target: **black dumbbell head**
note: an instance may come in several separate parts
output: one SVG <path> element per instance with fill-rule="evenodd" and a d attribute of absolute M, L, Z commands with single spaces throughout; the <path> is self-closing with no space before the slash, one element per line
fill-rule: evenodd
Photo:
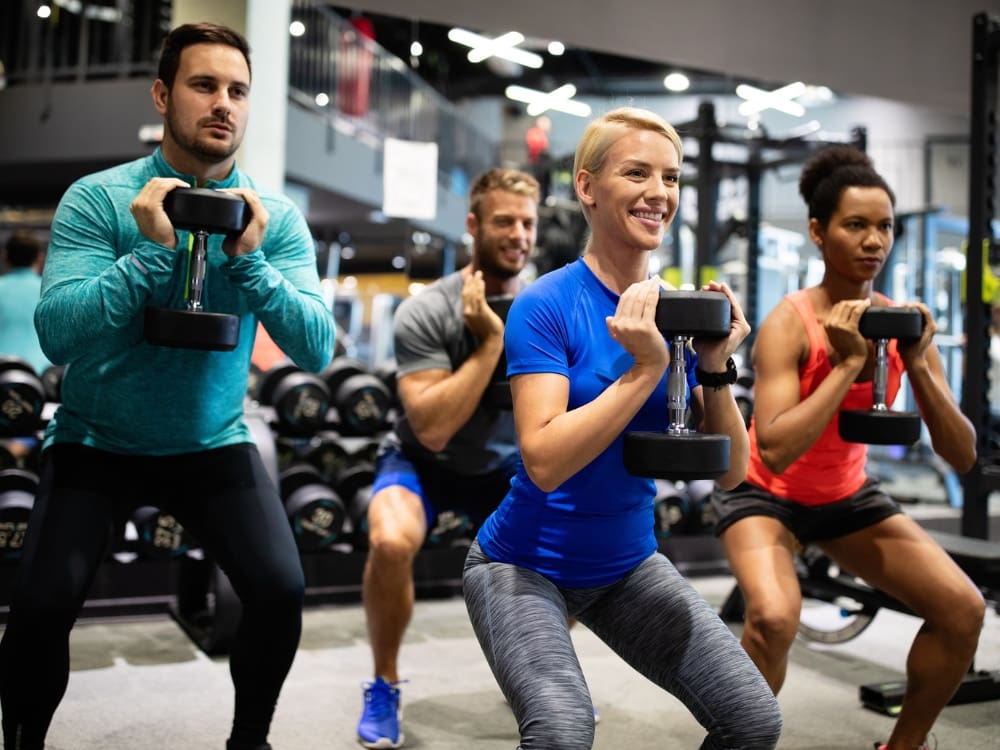
<path fill-rule="evenodd" d="M 355 375 L 368 373 L 368 369 L 362 361 L 352 357 L 341 356 L 333 358 L 330 364 L 319 374 L 326 383 L 331 393 L 335 396 L 340 386 L 346 379 Z"/>
<path fill-rule="evenodd" d="M 16 357 L 0 357 L 0 436 L 30 436 L 40 428 L 43 408 L 46 400 L 44 385 L 28 362 Z"/>
<path fill-rule="evenodd" d="M 505 322 L 514 297 L 509 295 L 503 295 L 488 297 L 486 301 L 489 307 Z"/>
<path fill-rule="evenodd" d="M 923 316 L 918 308 L 912 307 L 868 307 L 861 315 L 858 326 L 860 334 L 868 339 L 895 339 L 903 341 L 911 341 L 919 339 L 922 334 L 924 321 Z"/>
<path fill-rule="evenodd" d="M 671 336 L 720 338 L 728 336 L 731 329 L 731 305 L 728 297 L 722 292 L 661 290 L 656 312 L 656 326 L 665 337 Z"/>
<path fill-rule="evenodd" d="M 230 235 L 242 233 L 249 222 L 251 215 L 250 208 L 241 196 L 216 190 L 201 188 L 175 188 L 164 197 L 164 209 L 175 228 L 191 231 L 203 231 L 213 234 L 223 234 Z"/>

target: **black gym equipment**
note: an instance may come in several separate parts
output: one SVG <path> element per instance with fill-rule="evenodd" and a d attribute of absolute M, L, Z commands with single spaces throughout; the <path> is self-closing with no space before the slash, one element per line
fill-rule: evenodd
<path fill-rule="evenodd" d="M 132 514 L 129 520 L 134 527 L 135 538 L 131 539 L 131 530 L 126 530 L 126 541 L 140 557 L 151 559 L 167 559 L 180 557 L 199 547 L 198 542 L 184 528 L 172 514 L 152 505 L 145 505 L 137 508 Z"/>
<path fill-rule="evenodd" d="M 208 656 L 222 656 L 228 653 L 236 634 L 242 614 L 242 605 L 228 578 L 213 560 L 186 556 L 179 561 L 177 595 L 169 610 L 172 617 L 191 640 Z"/>
<path fill-rule="evenodd" d="M 358 436 L 372 436 L 385 427 L 393 400 L 393 395 L 382 379 L 368 371 L 367 367 L 357 358 L 336 356 L 321 374 L 332 396 L 332 402 L 338 418 L 338 429 L 343 435 Z"/>
<path fill-rule="evenodd" d="M 0 358 L 0 436 L 13 437 L 31 436 L 41 427 L 43 409 L 46 400 L 45 387 L 29 363 L 17 357 L 4 356 Z"/>
<path fill-rule="evenodd" d="M 296 543 L 301 551 L 312 552 L 327 549 L 344 538 L 343 531 L 347 510 L 339 495 L 324 480 L 318 469 L 308 463 L 297 463 L 286 469 L 280 474 L 280 492 Z"/>
<path fill-rule="evenodd" d="M 473 542 L 477 529 L 469 514 L 460 509 L 447 509 L 437 513 L 434 526 L 429 530 L 424 543 L 425 547 L 433 549 L 469 547 Z"/>
<path fill-rule="evenodd" d="M 329 431 L 320 431 L 309 439 L 307 443 L 298 451 L 304 460 L 313 466 L 319 471 L 323 481 L 331 485 L 335 485 L 338 473 L 347 465 L 349 456 L 343 441 L 337 432 Z"/>
<path fill-rule="evenodd" d="M 259 403 L 273 408 L 278 424 L 278 430 L 286 434 L 305 436 L 312 435 L 326 424 L 330 403 L 330 390 L 322 378 L 315 374 L 306 372 L 287 359 L 269 368 L 260 378 L 257 398 Z"/>
<path fill-rule="evenodd" d="M 0 563 L 13 563 L 20 559 L 24 538 L 38 485 L 38 477 L 32 472 L 17 468 L 7 468 L 0 471 Z"/>
<path fill-rule="evenodd" d="M 702 434 L 687 427 L 687 387 L 685 350 L 691 338 L 720 338 L 728 336 L 731 328 L 731 307 L 728 297 L 720 292 L 700 291 L 694 292 L 661 290 L 656 312 L 656 325 L 669 343 L 671 359 L 667 378 L 669 427 L 660 432 L 627 432 L 624 438 L 624 462 L 626 470 L 633 475 L 685 481 L 704 478 L 715 479 L 729 470 L 730 437 L 722 434 Z"/>
<path fill-rule="evenodd" d="M 989 538 L 989 500 L 992 493 L 1000 490 L 1000 453 L 990 445 L 991 417 L 988 401 L 990 382 L 990 305 L 983 300 L 984 277 L 983 256 L 987 257 L 993 274 L 1000 272 L 1000 242 L 993 232 L 994 215 L 998 197 L 996 175 L 1000 132 L 1000 16 L 981 13 L 973 17 L 971 127 L 968 159 L 969 171 L 969 216 L 966 248 L 964 326 L 966 344 L 964 348 L 964 374 L 961 398 L 962 410 L 973 424 L 978 436 L 976 466 L 962 476 L 963 492 L 961 534 L 982 539 Z"/>
<path fill-rule="evenodd" d="M 850 442 L 891 445 L 912 445 L 920 439 L 922 422 L 919 413 L 892 411 L 885 402 L 888 377 L 888 340 L 893 339 L 900 341 L 912 341 L 920 338 L 923 326 L 923 317 L 918 308 L 900 307 L 868 307 L 860 317 L 858 326 L 861 335 L 874 341 L 875 361 L 873 380 L 873 406 L 868 410 L 842 410 L 839 414 L 838 432 L 843 440 Z"/>
<path fill-rule="evenodd" d="M 375 477 L 375 468 L 373 462 L 368 460 L 365 454 L 351 454 L 350 460 L 339 471 L 335 481 L 336 490 L 347 506 L 347 512 L 351 530 L 351 540 L 355 549 L 366 549 L 368 545 L 367 511 L 372 497 L 372 490 Z"/>
<path fill-rule="evenodd" d="M 507 362 L 504 350 L 502 349 L 497 365 L 485 390 L 482 399 L 482 404 L 487 408 L 499 410 L 509 410 L 513 408 L 511 391 L 507 371 Z M 513 299 L 513 296 L 496 296 L 487 299 L 487 303 L 496 314 L 505 322 Z"/>
<path fill-rule="evenodd" d="M 215 190 L 200 188 L 176 188 L 165 195 L 164 209 L 174 228 L 193 232 L 194 240 L 189 260 L 186 310 L 150 306 L 145 309 L 144 337 L 152 345 L 216 351 L 232 351 L 239 341 L 239 317 L 231 314 L 206 312 L 203 308 L 202 301 L 207 264 L 208 237 L 212 234 L 240 235 L 249 223 L 251 212 L 245 201 L 237 195 Z"/>
<path fill-rule="evenodd" d="M 61 387 L 65 366 L 61 365 L 50 365 L 41 374 L 40 380 L 43 384 L 46 400 L 49 402 L 57 403 L 61 402 Z"/>

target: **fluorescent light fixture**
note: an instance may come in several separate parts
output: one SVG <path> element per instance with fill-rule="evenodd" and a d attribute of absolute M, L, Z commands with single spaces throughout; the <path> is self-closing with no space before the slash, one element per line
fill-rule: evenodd
<path fill-rule="evenodd" d="M 520 32 L 512 31 L 495 38 L 485 36 L 460 28 L 452 28 L 447 35 L 451 41 L 470 47 L 468 58 L 470 62 L 481 62 L 493 56 L 531 68 L 542 68 L 543 60 L 540 55 L 516 47 L 526 39 Z"/>
<path fill-rule="evenodd" d="M 737 85 L 736 94 L 746 100 L 739 105 L 738 112 L 744 116 L 750 116 L 768 109 L 774 109 L 796 117 L 802 117 L 806 111 L 803 105 L 793 100 L 806 92 L 806 85 L 801 82 L 795 82 L 771 91 L 767 91 L 745 84 Z"/>
<path fill-rule="evenodd" d="M 572 84 L 566 84 L 549 92 L 545 92 L 515 85 L 508 86 L 505 90 L 505 95 L 512 100 L 528 103 L 527 114 L 537 116 L 550 109 L 581 117 L 588 117 L 591 112 L 590 106 L 583 102 L 579 102 L 572 99 L 576 92 L 576 87 Z"/>

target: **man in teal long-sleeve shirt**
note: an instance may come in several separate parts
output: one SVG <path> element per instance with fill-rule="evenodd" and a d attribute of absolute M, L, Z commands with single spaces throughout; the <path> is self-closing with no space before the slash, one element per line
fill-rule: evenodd
<path fill-rule="evenodd" d="M 37 374 L 41 374 L 50 364 L 41 349 L 33 320 L 34 312 L 40 296 L 41 279 L 39 270 L 44 259 L 44 244 L 34 233 L 22 230 L 13 233 L 8 239 L 4 248 L 3 259 L 7 271 L 0 276 L 0 355 L 17 357 L 30 364 Z"/>
<path fill-rule="evenodd" d="M 242 604 L 243 616 L 231 650 L 230 667 L 235 689 L 235 712 L 226 750 L 270 750 L 267 737 L 276 702 L 299 642 L 304 581 L 301 563 L 281 502 L 242 417 L 253 339 L 258 320 L 281 349 L 305 370 L 319 371 L 333 358 L 334 320 L 320 292 L 313 241 L 301 213 L 284 197 L 258 189 L 235 165 L 234 155 L 248 122 L 251 73 L 246 39 L 226 27 L 199 23 L 178 27 L 165 40 L 151 98 L 164 120 L 163 144 L 150 156 L 82 178 L 69 188 L 56 211 L 35 321 L 44 353 L 55 363 L 67 365 L 61 388 L 62 402 L 47 427 L 39 487 L 28 529 L 0 653 L 0 697 L 5 748 L 39 750 L 68 681 L 68 636 L 103 554 L 111 525 L 131 512 L 137 498 L 171 512 L 227 574 Z M 191 186 L 226 190 L 245 199 L 252 215 L 242 235 L 209 237 L 203 303 L 206 310 L 240 316 L 239 343 L 229 352 L 154 346 L 143 339 L 145 307 L 185 308 L 189 233 L 174 229 L 162 205 L 170 190 Z"/>

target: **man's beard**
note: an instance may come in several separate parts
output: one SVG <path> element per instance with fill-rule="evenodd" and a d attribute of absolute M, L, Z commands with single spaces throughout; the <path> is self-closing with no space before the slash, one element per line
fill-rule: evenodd
<path fill-rule="evenodd" d="M 236 150 L 239 144 L 234 138 L 230 143 L 220 142 L 210 139 L 200 139 L 195 136 L 189 137 L 181 134 L 179 128 L 175 127 L 172 113 L 168 112 L 165 122 L 165 127 L 175 143 L 185 151 L 198 159 L 209 162 L 218 162 L 229 158 Z"/>
<path fill-rule="evenodd" d="M 498 246 L 485 241 L 482 237 L 478 236 L 475 241 L 476 267 L 489 275 L 505 280 L 517 277 L 521 272 L 521 268 L 513 269 L 496 261 L 499 250 Z"/>

